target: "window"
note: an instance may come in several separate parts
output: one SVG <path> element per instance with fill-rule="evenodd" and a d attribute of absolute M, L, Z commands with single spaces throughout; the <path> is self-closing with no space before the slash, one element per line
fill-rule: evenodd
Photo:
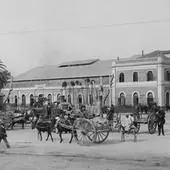
<path fill-rule="evenodd" d="M 138 80 L 138 74 L 139 73 L 135 72 L 133 74 L 133 82 L 137 82 Z"/>
<path fill-rule="evenodd" d="M 15 97 L 15 106 L 19 105 L 18 104 L 18 99 L 16 95 Z"/>
<path fill-rule="evenodd" d="M 154 100 L 152 92 L 149 92 L 147 96 L 147 102 L 148 106 L 151 106 L 153 104 Z"/>
<path fill-rule="evenodd" d="M 72 104 L 71 103 L 71 95 L 69 93 L 68 98 L 68 103 Z"/>
<path fill-rule="evenodd" d="M 121 93 L 120 96 L 120 102 L 119 103 L 121 106 L 125 105 L 125 97 L 124 93 Z"/>
<path fill-rule="evenodd" d="M 33 106 L 34 100 L 33 94 L 31 94 L 30 97 L 30 106 Z"/>
<path fill-rule="evenodd" d="M 139 101 L 138 93 L 135 92 L 133 95 L 133 104 L 134 106 L 138 105 Z"/>
<path fill-rule="evenodd" d="M 93 105 L 93 95 L 91 93 L 89 96 L 89 101 L 90 105 Z"/>
<path fill-rule="evenodd" d="M 52 103 L 52 95 L 50 94 L 48 94 L 48 103 Z"/>
<path fill-rule="evenodd" d="M 57 94 L 57 101 L 60 101 L 60 94 Z"/>
<path fill-rule="evenodd" d="M 152 71 L 148 71 L 147 74 L 147 81 L 153 81 L 153 75 Z"/>
<path fill-rule="evenodd" d="M 82 100 L 82 95 L 80 93 L 78 96 L 78 103 L 79 105 L 83 103 Z"/>
<path fill-rule="evenodd" d="M 119 82 L 124 82 L 124 73 L 120 73 L 119 78 Z"/>
<path fill-rule="evenodd" d="M 165 71 L 165 81 L 170 81 L 170 71 Z"/>
<path fill-rule="evenodd" d="M 22 98 L 22 105 L 25 106 L 26 104 L 26 97 L 23 93 Z"/>
<path fill-rule="evenodd" d="M 168 91 L 166 94 L 166 106 L 169 106 L 170 102 L 169 104 L 169 98 L 170 96 Z"/>

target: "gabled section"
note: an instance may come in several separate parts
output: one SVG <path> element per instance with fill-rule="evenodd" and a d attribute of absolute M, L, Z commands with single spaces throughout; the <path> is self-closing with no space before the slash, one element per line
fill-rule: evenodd
<path fill-rule="evenodd" d="M 69 67 L 82 66 L 94 64 L 96 62 L 100 60 L 98 59 L 92 59 L 88 60 L 79 60 L 67 62 L 65 62 L 59 65 L 58 67 Z"/>

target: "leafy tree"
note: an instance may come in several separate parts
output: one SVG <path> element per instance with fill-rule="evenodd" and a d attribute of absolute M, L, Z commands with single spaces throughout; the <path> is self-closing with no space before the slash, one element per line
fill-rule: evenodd
<path fill-rule="evenodd" d="M 8 69 L 7 71 L 6 67 L 2 62 L 1 60 L 0 62 L 0 89 L 4 88 L 7 84 L 9 79 L 10 79 L 11 75 L 9 71 L 8 73 Z"/>

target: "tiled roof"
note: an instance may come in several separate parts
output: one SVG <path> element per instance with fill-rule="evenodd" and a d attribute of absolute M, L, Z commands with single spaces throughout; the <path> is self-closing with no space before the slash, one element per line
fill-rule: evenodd
<path fill-rule="evenodd" d="M 63 67 L 59 67 L 55 65 L 49 66 L 38 67 L 30 70 L 26 72 L 15 77 L 14 76 L 14 81 L 19 81 L 34 80 L 38 80 L 57 79 L 62 79 L 73 78 L 84 77 L 103 76 L 110 75 L 112 72 L 112 60 L 104 60 L 102 61 L 98 60 L 92 64 L 88 65 L 79 66 Z"/>
<path fill-rule="evenodd" d="M 163 51 L 157 50 L 152 52 L 139 57 L 140 58 L 149 58 L 161 56 L 166 57 L 170 54 L 170 53 L 169 49 L 168 51 Z"/>

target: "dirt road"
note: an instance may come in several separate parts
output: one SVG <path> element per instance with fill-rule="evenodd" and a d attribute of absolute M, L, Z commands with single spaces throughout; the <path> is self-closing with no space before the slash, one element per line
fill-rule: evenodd
<path fill-rule="evenodd" d="M 165 127 L 166 131 L 165 132 L 166 136 L 157 136 L 157 134 L 151 135 L 147 133 L 147 128 L 144 124 L 141 129 L 141 133 L 138 134 L 138 140 L 135 144 L 133 141 L 133 136 L 129 135 L 126 138 L 126 142 L 122 143 L 120 141 L 120 133 L 111 133 L 109 137 L 105 143 L 98 145 L 90 144 L 87 146 L 78 146 L 74 140 L 72 144 L 68 144 L 69 139 L 71 135 L 67 134 L 63 135 L 64 141 L 61 145 L 57 134 L 53 134 L 54 138 L 54 142 L 42 140 L 44 141 L 40 142 L 37 138 L 37 132 L 32 130 L 28 127 L 24 130 L 20 129 L 19 127 L 12 131 L 8 131 L 9 141 L 12 147 L 8 150 L 5 148 L 3 142 L 0 146 L 0 170 L 48 170 L 69 170 L 79 170 L 83 169 L 100 170 L 134 170 L 144 170 L 170 169 L 170 144 L 169 146 L 170 138 L 170 117 L 168 114 L 168 119 Z M 46 135 L 44 133 L 43 138 L 45 139 Z"/>

